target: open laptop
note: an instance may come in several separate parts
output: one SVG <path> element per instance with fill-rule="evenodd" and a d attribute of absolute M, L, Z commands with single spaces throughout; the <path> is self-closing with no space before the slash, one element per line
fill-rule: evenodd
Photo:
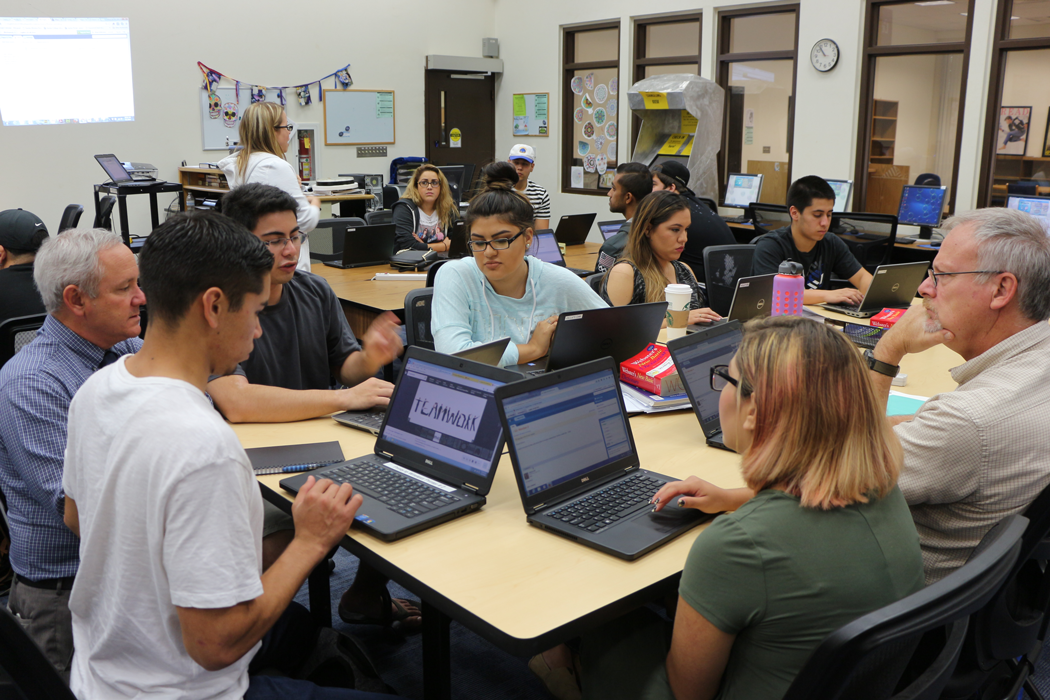
<path fill-rule="evenodd" d="M 332 415 L 333 419 L 341 424 L 378 435 L 384 421 L 387 407 L 377 407 L 369 410 L 346 411 Z M 491 366 L 497 366 L 511 338 L 503 338 L 492 342 L 472 347 L 454 354 L 451 356 Z"/>
<path fill-rule="evenodd" d="M 504 385 L 496 389 L 496 402 L 528 523 L 629 561 L 633 560 L 699 524 L 706 516 L 698 510 L 673 507 L 655 514 L 649 501 L 661 486 L 676 479 L 642 469 L 620 391 L 618 363 L 608 357 L 530 379 Z"/>
<path fill-rule="evenodd" d="M 148 184 L 156 181 L 154 178 L 145 176 L 133 177 L 126 169 L 121 161 L 113 154 L 100 154 L 93 156 L 110 178 L 113 184 L 119 186 L 135 186 L 143 184 Z"/>
<path fill-rule="evenodd" d="M 578 214 L 562 216 L 555 230 L 555 236 L 558 241 L 567 245 L 577 245 L 585 243 L 596 216 L 593 212 L 589 214 Z"/>
<path fill-rule="evenodd" d="M 625 222 L 623 219 L 615 221 L 610 221 L 598 222 L 597 225 L 602 235 L 603 240 L 607 240 L 617 233 L 618 233 Z"/>
<path fill-rule="evenodd" d="M 547 357 L 534 362 L 516 365 L 506 368 L 527 375 L 534 375 L 561 369 L 610 355 L 617 365 L 639 353 L 649 344 L 656 340 L 666 314 L 667 302 L 650 303 L 567 312 L 560 314 Z"/>
<path fill-rule="evenodd" d="M 585 277 L 594 274 L 594 270 L 568 267 L 563 256 L 554 232 L 548 229 L 535 231 L 528 253 L 546 262 L 565 268 L 581 277 Z"/>
<path fill-rule="evenodd" d="M 472 256 L 472 252 L 468 249 L 465 222 L 460 219 L 455 222 L 448 232 L 448 236 L 450 240 L 450 246 L 446 256 L 450 259 L 455 259 Z"/>
<path fill-rule="evenodd" d="M 395 243 L 394 224 L 380 224 L 368 226 L 346 226 L 339 224 L 333 227 L 333 238 L 337 237 L 339 226 L 344 227 L 342 260 L 324 261 L 324 265 L 345 269 L 389 263 L 394 254 Z"/>
<path fill-rule="evenodd" d="M 667 345 L 708 445 L 729 450 L 723 443 L 719 418 L 719 403 L 720 393 L 710 389 L 710 368 L 716 365 L 728 365 L 736 353 L 742 339 L 742 324 L 738 321 L 732 321 L 726 324 L 704 329 L 686 336 L 670 340 Z"/>
<path fill-rule="evenodd" d="M 923 261 L 879 266 L 874 273 L 872 282 L 859 305 L 835 304 L 822 304 L 826 309 L 860 318 L 867 318 L 878 313 L 884 308 L 907 308 L 911 303 L 919 286 L 925 278 L 929 262 Z"/>
<path fill-rule="evenodd" d="M 733 321 L 745 322 L 754 318 L 771 316 L 771 303 L 775 274 L 738 278 L 736 286 L 728 315 L 720 320 L 705 324 L 695 324 L 688 327 L 688 332 L 695 332 L 700 329 Z"/>
<path fill-rule="evenodd" d="M 375 446 L 375 453 L 281 480 L 280 487 L 297 494 L 310 475 L 352 485 L 365 498 L 354 523 L 384 541 L 393 541 L 483 507 L 503 450 L 504 439 L 494 400 L 494 389 L 518 378 L 513 372 L 410 346 Z"/>

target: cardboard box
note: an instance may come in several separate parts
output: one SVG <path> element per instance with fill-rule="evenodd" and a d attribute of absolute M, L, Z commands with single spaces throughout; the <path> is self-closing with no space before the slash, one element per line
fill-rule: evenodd
<path fill-rule="evenodd" d="M 870 325 L 874 327 L 885 328 L 890 328 L 906 313 L 906 309 L 899 309 L 885 308 L 881 311 L 870 318 Z"/>
<path fill-rule="evenodd" d="M 620 365 L 620 377 L 622 381 L 660 396 L 668 396 L 684 393 L 684 388 L 667 347 L 653 343 L 649 345 L 641 352 Z"/>

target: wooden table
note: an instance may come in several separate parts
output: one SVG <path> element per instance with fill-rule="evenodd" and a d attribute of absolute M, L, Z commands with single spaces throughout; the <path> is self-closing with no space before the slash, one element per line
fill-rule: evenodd
<path fill-rule="evenodd" d="M 636 561 L 627 562 L 527 525 L 509 458 L 505 455 L 499 464 L 491 492 L 483 509 L 391 544 L 354 529 L 342 540 L 342 546 L 422 598 L 424 615 L 423 639 L 425 698 L 451 698 L 448 628 L 451 618 L 514 655 L 528 656 L 560 643 L 675 589 L 690 547 L 704 525 L 690 531 Z M 742 486 L 738 455 L 708 447 L 692 411 L 633 416 L 630 420 L 642 467 L 678 478 L 696 475 L 727 488 Z M 323 418 L 287 424 L 245 424 L 233 426 L 245 448 L 338 440 L 347 459 L 371 453 L 375 439 L 368 434 Z M 928 396 L 956 387 L 946 369 L 961 363 L 961 358 L 940 345 L 923 353 L 903 358 L 901 370 L 909 375 L 909 385 L 901 391 Z M 327 567 L 311 578 L 311 606 L 324 617 L 330 616 Z M 259 477 L 265 498 L 289 511 L 290 496 L 279 488 L 280 475 Z"/>

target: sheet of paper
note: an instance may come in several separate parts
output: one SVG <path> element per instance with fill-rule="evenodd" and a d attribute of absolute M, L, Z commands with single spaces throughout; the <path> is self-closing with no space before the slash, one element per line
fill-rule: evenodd
<path fill-rule="evenodd" d="M 887 416 L 910 415 L 915 414 L 929 397 L 925 397 L 907 394 L 891 390 L 888 401 L 887 410 Z"/>
<path fill-rule="evenodd" d="M 526 103 L 524 94 L 513 94 L 513 114 L 515 117 L 522 116 L 526 116 Z"/>
<path fill-rule="evenodd" d="M 640 92 L 646 109 L 668 109 L 668 102 L 666 93 L 660 92 Z"/>

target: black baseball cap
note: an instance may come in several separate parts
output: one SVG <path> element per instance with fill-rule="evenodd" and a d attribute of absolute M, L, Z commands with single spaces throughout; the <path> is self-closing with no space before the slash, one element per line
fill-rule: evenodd
<path fill-rule="evenodd" d="M 677 161 L 668 160 L 653 167 L 657 170 L 671 179 L 680 193 L 690 192 L 688 184 L 691 175 L 687 167 L 683 164 Z"/>
<path fill-rule="evenodd" d="M 44 239 L 49 235 L 44 223 L 40 218 L 30 212 L 19 209 L 10 209 L 0 212 L 0 245 L 9 251 L 26 252 L 36 253 Z"/>

